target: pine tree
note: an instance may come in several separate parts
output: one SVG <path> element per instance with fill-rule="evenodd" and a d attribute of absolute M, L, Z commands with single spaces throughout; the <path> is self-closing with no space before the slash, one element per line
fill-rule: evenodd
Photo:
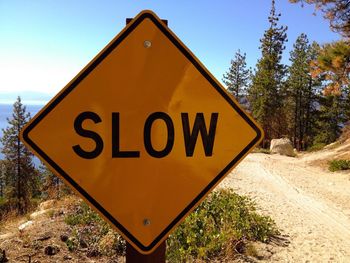
<path fill-rule="evenodd" d="M 223 76 L 223 81 L 227 87 L 228 91 L 239 101 L 248 94 L 246 93 L 251 73 L 251 70 L 247 68 L 246 61 L 246 53 L 242 54 L 239 49 L 235 54 L 234 59 L 231 60 L 231 65 L 228 71 Z"/>
<path fill-rule="evenodd" d="M 350 47 L 343 41 L 340 41 L 324 45 L 320 48 L 318 56 L 312 61 L 312 73 L 313 77 L 322 79 L 324 87 L 320 96 L 319 104 L 320 106 L 320 118 L 318 121 L 318 134 L 315 139 L 315 143 L 320 143 L 327 144 L 336 140 L 340 136 L 342 126 L 350 119 Z"/>
<path fill-rule="evenodd" d="M 0 198 L 3 198 L 4 196 L 5 180 L 5 173 L 6 169 L 5 162 L 4 160 L 0 160 Z"/>
<path fill-rule="evenodd" d="M 48 199 L 54 199 L 52 198 L 59 199 L 61 196 L 61 186 L 62 184 L 59 178 L 52 173 L 43 163 L 40 167 L 40 173 L 42 178 L 43 184 L 42 188 L 43 192 L 47 195 L 45 197 Z"/>
<path fill-rule="evenodd" d="M 317 89 L 320 85 L 319 79 L 312 79 L 311 74 L 310 62 L 314 59 L 317 51 L 317 43 L 313 43 L 313 47 L 310 46 L 306 34 L 301 34 L 297 39 L 293 46 L 294 48 L 290 53 L 291 66 L 289 68 L 289 75 L 286 87 L 287 95 L 287 99 L 285 104 L 289 106 L 286 110 L 290 112 L 291 116 L 288 121 L 289 122 L 290 134 L 293 140 L 294 145 L 298 150 L 305 149 L 312 141 L 313 134 L 314 118 L 316 110 L 315 108 L 317 99 L 316 95 Z"/>
<path fill-rule="evenodd" d="M 328 94 L 320 97 L 320 112 L 319 117 L 317 122 L 318 128 L 318 132 L 315 137 L 314 144 L 328 144 L 334 142 L 339 137 L 341 133 L 342 123 L 344 120 L 344 114 L 342 110 L 342 99 L 340 95 L 334 94 Z"/>
<path fill-rule="evenodd" d="M 253 115 L 262 126 L 265 132 L 265 139 L 268 140 L 282 136 L 286 132 L 285 128 L 282 98 L 282 90 L 284 83 L 284 79 L 286 75 L 286 66 L 281 63 L 282 54 L 287 40 L 287 34 L 286 36 L 287 27 L 277 25 L 278 23 L 280 14 L 276 14 L 275 5 L 275 1 L 273 0 L 269 18 L 270 25 L 269 29 L 265 31 L 263 38 L 260 40 L 261 46 L 262 57 L 257 64 L 255 73 L 252 80 L 252 84 L 249 90 L 249 100 L 252 112 Z"/>
<path fill-rule="evenodd" d="M 325 88 L 323 93 L 327 96 L 328 95 L 332 95 L 339 96 L 339 98 L 342 102 L 338 105 L 343 107 L 342 111 L 344 112 L 344 117 L 348 122 L 350 119 L 350 48 L 349 44 L 344 41 L 339 41 L 323 45 L 321 49 L 317 58 L 313 62 L 313 75 L 318 77 L 324 78 Z"/>
<path fill-rule="evenodd" d="M 30 118 L 30 114 L 26 112 L 26 107 L 21 102 L 20 96 L 19 96 L 13 106 L 12 118 L 8 118 L 8 127 L 3 130 L 3 136 L 0 140 L 3 146 L 2 151 L 5 157 L 6 163 L 6 169 L 5 174 L 6 180 L 5 198 L 12 209 L 16 209 L 18 213 L 23 214 L 29 209 L 32 193 L 35 186 L 35 179 L 36 171 L 32 161 L 32 155 L 28 149 L 22 143 L 19 138 L 20 131 L 29 120 Z"/>
<path fill-rule="evenodd" d="M 350 46 L 348 42 L 342 41 L 339 41 L 327 44 L 326 44 L 321 47 L 318 57 L 313 61 L 313 72 L 314 76 L 322 76 L 327 80 L 326 85 L 325 92 L 328 94 L 332 93 L 333 94 L 348 93 L 348 89 L 350 84 Z"/>

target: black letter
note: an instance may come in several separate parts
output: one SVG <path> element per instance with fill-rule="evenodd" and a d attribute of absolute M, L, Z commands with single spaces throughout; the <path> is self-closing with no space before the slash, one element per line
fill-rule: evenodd
<path fill-rule="evenodd" d="M 174 126 L 170 116 L 163 112 L 155 112 L 150 115 L 147 119 L 145 123 L 144 130 L 144 144 L 147 151 L 151 156 L 156 158 L 160 158 L 164 157 L 169 154 L 173 147 L 174 143 Z M 153 122 L 157 119 L 161 119 L 165 122 L 167 126 L 167 130 L 168 134 L 167 143 L 164 149 L 160 151 L 155 150 L 152 145 L 151 140 L 151 129 Z"/>
<path fill-rule="evenodd" d="M 190 130 L 188 113 L 181 113 L 183 129 L 184 137 L 186 152 L 186 157 L 193 156 L 194 150 L 199 132 L 200 132 L 205 153 L 206 156 L 212 156 L 212 153 L 215 136 L 217 120 L 218 118 L 218 113 L 212 113 L 210 122 L 209 131 L 209 135 L 207 132 L 206 126 L 203 113 L 197 113 L 196 116 L 195 121 L 192 132 Z"/>
<path fill-rule="evenodd" d="M 77 118 L 75 119 L 74 124 L 74 128 L 77 133 L 83 137 L 85 137 L 90 138 L 94 140 L 96 144 L 96 146 L 94 150 L 90 152 L 85 151 L 79 146 L 81 145 L 76 145 L 72 147 L 75 153 L 81 157 L 87 159 L 91 159 L 95 158 L 102 152 L 103 148 L 103 141 L 101 137 L 95 132 L 87 130 L 82 128 L 82 124 L 84 120 L 89 119 L 93 121 L 94 123 L 98 123 L 102 121 L 101 119 L 96 113 L 92 112 L 84 112 L 80 114 L 79 114 Z"/>
<path fill-rule="evenodd" d="M 119 112 L 113 112 L 112 115 L 112 158 L 137 158 L 141 155 L 139 151 L 120 151 L 120 133 L 119 116 Z"/>

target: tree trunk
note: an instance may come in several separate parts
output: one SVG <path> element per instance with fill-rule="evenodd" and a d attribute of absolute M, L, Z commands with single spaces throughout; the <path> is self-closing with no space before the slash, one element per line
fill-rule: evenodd
<path fill-rule="evenodd" d="M 17 129 L 17 133 L 18 131 L 17 138 L 17 201 L 18 211 L 21 215 L 22 214 L 24 213 L 24 209 L 22 206 L 22 197 L 21 180 L 21 176 L 20 157 L 20 142 L 19 133 L 20 129 L 19 125 L 19 121 L 18 120 Z"/>

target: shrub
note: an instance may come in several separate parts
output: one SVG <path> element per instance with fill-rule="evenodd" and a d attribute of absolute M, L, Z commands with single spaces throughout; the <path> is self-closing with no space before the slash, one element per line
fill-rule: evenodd
<path fill-rule="evenodd" d="M 314 144 L 307 149 L 308 152 L 312 152 L 321 150 L 327 145 L 324 143 L 316 143 Z"/>
<path fill-rule="evenodd" d="M 269 149 L 261 148 L 256 148 L 252 151 L 255 153 L 258 153 L 271 154 L 271 151 Z"/>
<path fill-rule="evenodd" d="M 350 168 L 350 160 L 333 160 L 329 162 L 329 170 L 333 172 L 341 170 L 349 170 Z"/>
<path fill-rule="evenodd" d="M 207 260 L 224 258 L 235 253 L 257 254 L 253 246 L 247 242 L 254 241 L 268 242 L 271 237 L 279 233 L 274 222 L 270 217 L 259 215 L 256 211 L 255 205 L 249 198 L 236 194 L 230 189 L 222 189 L 211 193 L 175 230 L 167 240 L 167 261 L 172 262 L 190 262 L 198 259 Z M 97 251 L 97 255 L 124 255 L 126 250 L 126 242 L 115 232 L 94 212 L 88 207 L 86 203 L 81 202 L 65 217 L 65 222 L 72 227 L 71 234 L 65 243 L 70 251 L 85 247 L 89 250 Z"/>
<path fill-rule="evenodd" d="M 119 234 L 113 231 L 107 222 L 106 222 L 83 201 L 75 206 L 65 218 L 64 220 L 66 224 L 72 227 L 71 234 L 65 242 L 69 250 L 72 251 L 82 248 L 88 248 L 89 255 L 114 255 L 112 254 L 124 255 L 126 248 L 126 243 Z"/>
<path fill-rule="evenodd" d="M 170 236 L 167 241 L 167 257 L 170 262 L 187 262 L 196 259 L 208 260 L 216 258 L 225 257 L 237 250 L 234 244 L 240 244 L 249 240 L 267 242 L 270 237 L 279 233 L 273 220 L 266 216 L 262 216 L 257 213 L 254 204 L 249 198 L 239 195 L 228 189 L 223 189 L 218 191 L 214 191 L 207 199 L 200 204 Z"/>
<path fill-rule="evenodd" d="M 65 223 L 71 226 L 80 225 L 88 225 L 94 223 L 99 223 L 103 222 L 97 213 L 94 212 L 85 202 L 81 202 L 74 210 L 74 211 L 75 212 L 70 214 L 65 217 Z"/>
<path fill-rule="evenodd" d="M 347 122 L 344 126 L 342 130 L 342 133 L 339 139 L 340 142 L 344 142 L 348 139 L 350 139 L 350 121 L 348 122 Z"/>

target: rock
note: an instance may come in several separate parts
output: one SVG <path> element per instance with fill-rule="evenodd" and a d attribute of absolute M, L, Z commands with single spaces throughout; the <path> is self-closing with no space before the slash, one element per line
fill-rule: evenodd
<path fill-rule="evenodd" d="M 287 138 L 282 138 L 280 139 L 273 139 L 271 140 L 270 149 L 271 153 L 277 153 L 281 155 L 290 156 L 295 156 L 291 141 Z"/>
<path fill-rule="evenodd" d="M 62 234 L 61 236 L 60 234 L 60 239 L 62 242 L 66 242 L 68 239 L 69 238 L 68 235 L 64 234 Z"/>
<path fill-rule="evenodd" d="M 92 258 L 90 257 L 95 257 L 100 256 L 100 254 L 98 250 L 94 248 L 92 248 L 88 250 L 86 254 L 87 257 Z"/>
<path fill-rule="evenodd" d="M 15 236 L 15 234 L 13 233 L 7 233 L 0 235 L 0 241 L 3 240 L 7 240 Z"/>
<path fill-rule="evenodd" d="M 60 251 L 59 247 L 54 245 L 50 245 L 46 247 L 45 246 L 44 252 L 45 254 L 50 256 L 55 255 Z"/>
<path fill-rule="evenodd" d="M 73 258 L 69 255 L 65 255 L 63 258 L 63 260 L 70 260 Z"/>
<path fill-rule="evenodd" d="M 84 239 L 80 239 L 79 244 L 80 248 L 84 248 L 82 249 L 87 248 L 88 248 L 88 244 L 87 243 Z"/>
<path fill-rule="evenodd" d="M 55 205 L 56 201 L 54 200 L 48 200 L 43 202 L 39 205 L 39 209 L 40 211 L 49 209 L 53 207 Z"/>
<path fill-rule="evenodd" d="M 51 238 L 53 234 L 50 232 L 45 232 L 45 233 L 37 238 L 35 239 L 38 241 L 42 241 L 47 240 Z"/>
<path fill-rule="evenodd" d="M 30 215 L 30 219 L 34 219 L 49 212 L 51 210 L 49 209 L 45 210 L 42 210 L 34 212 Z"/>
<path fill-rule="evenodd" d="M 255 248 L 257 255 L 256 253 L 255 257 L 260 260 L 270 261 L 272 256 L 273 256 L 275 248 L 272 245 L 260 242 L 256 242 L 254 244 L 254 248 Z"/>
<path fill-rule="evenodd" d="M 4 263 L 9 261 L 8 260 L 6 256 L 5 250 L 1 249 L 0 250 L 0 263 Z"/>
<path fill-rule="evenodd" d="M 18 227 L 19 231 L 22 231 L 26 228 L 33 224 L 33 221 L 28 221 L 22 224 Z"/>

